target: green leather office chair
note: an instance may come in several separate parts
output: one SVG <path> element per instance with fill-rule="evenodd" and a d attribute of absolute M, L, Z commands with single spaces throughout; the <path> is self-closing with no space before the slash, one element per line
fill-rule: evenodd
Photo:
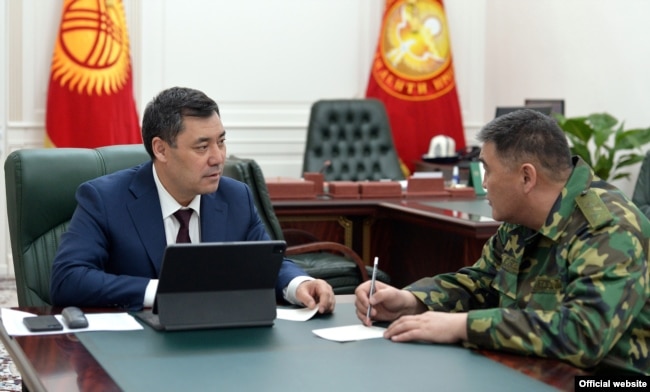
<path fill-rule="evenodd" d="M 4 165 L 5 171 L 7 211 L 19 306 L 42 306 L 51 305 L 49 294 L 51 265 L 57 250 L 61 234 L 66 230 L 76 206 L 75 193 L 77 188 L 81 183 L 99 176 L 130 167 L 150 159 L 142 145 L 120 145 L 94 149 L 72 148 L 46 149 L 25 149 L 12 152 L 7 158 Z"/>
<path fill-rule="evenodd" d="M 365 265 L 356 252 L 345 245 L 334 242 L 321 241 L 311 238 L 311 242 L 294 245 L 289 239 L 287 233 L 282 230 L 273 208 L 268 192 L 262 170 L 254 160 L 232 157 L 227 159 L 224 171 L 224 175 L 246 183 L 251 189 L 258 212 L 266 227 L 271 239 L 287 240 L 288 246 L 286 254 L 292 260 L 302 267 L 307 273 L 316 278 L 324 279 L 333 287 L 335 294 L 352 294 L 357 285 L 367 280 L 372 268 Z M 386 283 L 390 282 L 389 276 L 383 271 L 378 271 L 377 279 Z M 302 236 L 298 235 L 292 238 L 299 238 Z"/>
<path fill-rule="evenodd" d="M 642 163 L 633 193 L 632 200 L 644 214 L 650 218 L 650 150 L 646 155 Z"/>
<path fill-rule="evenodd" d="M 394 144 L 389 120 L 383 103 L 376 99 L 340 99 L 338 100 L 319 100 L 312 105 L 307 132 L 307 137 L 303 161 L 303 172 L 318 172 L 324 169 L 324 181 L 356 181 L 389 179 L 394 180 L 404 180 L 405 178 Z"/>

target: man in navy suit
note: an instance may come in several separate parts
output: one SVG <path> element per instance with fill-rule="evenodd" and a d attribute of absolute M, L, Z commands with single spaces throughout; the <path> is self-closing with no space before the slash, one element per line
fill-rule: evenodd
<path fill-rule="evenodd" d="M 51 300 L 55 306 L 118 307 L 134 310 L 152 306 L 156 291 L 164 250 L 167 244 L 175 242 L 180 224 L 174 213 L 180 209 L 190 209 L 189 234 L 191 242 L 256 241 L 270 239 L 256 210 L 249 188 L 241 182 L 222 176 L 226 155 L 225 133 L 217 103 L 198 90 L 175 87 L 162 92 L 147 105 L 143 118 L 142 133 L 144 146 L 151 158 L 149 162 L 86 182 L 79 187 L 76 194 L 78 204 L 67 231 L 63 235 L 52 269 L 51 282 Z M 277 298 L 295 304 L 318 309 L 322 313 L 334 311 L 335 301 L 332 287 L 323 280 L 312 278 L 290 260 L 284 259 L 276 285 Z"/>

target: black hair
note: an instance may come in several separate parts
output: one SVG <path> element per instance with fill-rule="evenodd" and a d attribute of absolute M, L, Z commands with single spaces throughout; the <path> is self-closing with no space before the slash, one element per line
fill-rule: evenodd
<path fill-rule="evenodd" d="M 572 169 L 571 153 L 566 136 L 554 118 L 534 110 L 528 109 L 521 109 L 496 118 L 487 124 L 479 131 L 477 138 L 481 143 L 492 142 L 498 157 L 506 166 L 514 167 L 526 161 L 531 161 L 539 164 L 546 172 L 549 177 L 555 180 L 565 180 L 567 171 Z"/>
<path fill-rule="evenodd" d="M 199 90 L 181 87 L 172 87 L 161 92 L 148 103 L 143 116 L 142 129 L 142 137 L 145 148 L 152 159 L 154 159 L 152 141 L 155 137 L 159 137 L 171 146 L 175 148 L 177 136 L 184 128 L 183 117 L 190 116 L 206 118 L 215 114 L 220 115 L 217 103 Z"/>

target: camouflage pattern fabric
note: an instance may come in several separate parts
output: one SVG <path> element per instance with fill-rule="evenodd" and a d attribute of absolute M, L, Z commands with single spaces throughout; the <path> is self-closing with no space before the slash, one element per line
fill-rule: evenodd
<path fill-rule="evenodd" d="M 484 247 L 481 258 L 472 266 L 450 273 L 420 280 L 405 288 L 410 291 L 433 311 L 468 312 L 468 346 L 485 348 L 558 359 L 582 368 L 612 367 L 645 374 L 650 374 L 650 273 L 648 267 L 650 222 L 619 190 L 598 178 L 582 160 L 576 158 L 573 172 L 541 229 L 537 232 L 518 225 L 504 223 Z"/>

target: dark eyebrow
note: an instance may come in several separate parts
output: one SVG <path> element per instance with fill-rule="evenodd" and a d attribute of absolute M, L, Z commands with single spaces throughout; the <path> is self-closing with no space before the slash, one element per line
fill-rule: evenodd
<path fill-rule="evenodd" d="M 206 137 L 201 137 L 194 142 L 197 144 L 198 144 L 211 141 L 210 140 L 210 138 Z M 217 137 L 217 140 L 219 140 L 223 138 L 225 138 L 226 133 L 225 130 Z"/>

